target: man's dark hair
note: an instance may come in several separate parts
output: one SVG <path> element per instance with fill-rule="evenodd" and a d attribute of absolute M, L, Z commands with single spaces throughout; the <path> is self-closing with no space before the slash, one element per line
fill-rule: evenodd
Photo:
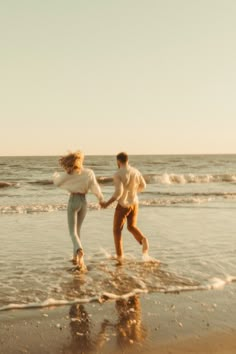
<path fill-rule="evenodd" d="M 128 157 L 127 153 L 123 152 L 122 152 L 118 154 L 117 153 L 116 159 L 117 157 L 117 160 L 123 163 L 126 163 L 128 161 Z"/>

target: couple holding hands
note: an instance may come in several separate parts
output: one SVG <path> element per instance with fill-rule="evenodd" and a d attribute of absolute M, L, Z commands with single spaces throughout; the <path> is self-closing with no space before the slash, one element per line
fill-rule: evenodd
<path fill-rule="evenodd" d="M 137 194 L 143 190 L 146 186 L 145 180 L 140 172 L 129 164 L 128 155 L 123 152 L 119 153 L 116 157 L 118 169 L 113 178 L 115 189 L 114 193 L 110 199 L 105 202 L 99 185 L 94 174 L 93 170 L 83 167 L 84 158 L 84 154 L 80 151 L 60 157 L 59 163 L 65 172 L 60 174 L 56 171 L 53 176 L 53 181 L 56 186 L 66 190 L 70 193 L 67 210 L 69 232 L 73 245 L 73 263 L 81 269 L 85 269 L 84 260 L 84 253 L 81 241 L 80 233 L 82 224 L 87 212 L 87 207 L 86 194 L 90 191 L 96 196 L 101 207 L 104 209 L 117 200 L 117 204 L 114 215 L 113 231 L 117 260 L 121 262 L 123 255 L 122 232 L 123 226 L 127 221 L 127 228 L 142 247 L 142 251 L 144 255 L 148 254 L 149 247 L 147 238 L 142 233 L 137 226 L 138 206 L 138 198 Z"/>

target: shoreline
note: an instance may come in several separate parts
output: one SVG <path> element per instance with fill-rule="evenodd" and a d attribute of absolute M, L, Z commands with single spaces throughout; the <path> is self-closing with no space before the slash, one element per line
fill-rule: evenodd
<path fill-rule="evenodd" d="M 28 353 L 34 354 L 45 353 L 63 353 L 67 354 L 80 353 L 157 353 L 236 353 L 235 337 L 236 333 L 236 309 L 235 302 L 236 288 L 234 283 L 221 290 L 198 291 L 175 294 L 150 293 L 143 295 L 132 296 L 127 300 L 109 301 L 102 303 L 74 304 L 70 306 L 50 307 L 41 309 L 13 310 L 0 312 L 0 344 L 3 354 Z"/>

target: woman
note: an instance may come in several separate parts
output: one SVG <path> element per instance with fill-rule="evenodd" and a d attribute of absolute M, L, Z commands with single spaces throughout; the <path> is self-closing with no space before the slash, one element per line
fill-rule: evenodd
<path fill-rule="evenodd" d="M 80 150 L 76 152 L 63 156 L 59 159 L 59 163 L 65 171 L 64 173 L 55 172 L 53 176 L 53 181 L 55 185 L 63 189 L 67 190 L 70 194 L 67 210 L 69 232 L 73 245 L 73 263 L 77 265 L 81 268 L 84 268 L 84 253 L 80 238 L 80 230 L 87 211 L 87 206 L 86 195 L 89 190 L 96 196 L 100 203 L 103 201 L 103 196 L 100 188 L 98 184 L 93 170 L 83 167 L 84 155 Z"/>

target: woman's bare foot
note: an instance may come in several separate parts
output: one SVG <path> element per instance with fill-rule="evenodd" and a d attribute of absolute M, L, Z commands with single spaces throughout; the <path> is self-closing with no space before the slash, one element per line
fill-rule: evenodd
<path fill-rule="evenodd" d="M 75 265 L 77 265 L 78 261 L 78 256 L 76 255 L 77 256 L 73 256 L 71 260 L 71 262 Z"/>
<path fill-rule="evenodd" d="M 77 252 L 77 264 L 81 269 L 85 268 L 84 259 L 84 253 L 82 249 L 78 249 Z"/>
<path fill-rule="evenodd" d="M 79 271 L 82 272 L 86 272 L 87 270 L 87 268 L 85 264 L 84 265 L 84 262 L 82 266 L 79 266 Z"/>

